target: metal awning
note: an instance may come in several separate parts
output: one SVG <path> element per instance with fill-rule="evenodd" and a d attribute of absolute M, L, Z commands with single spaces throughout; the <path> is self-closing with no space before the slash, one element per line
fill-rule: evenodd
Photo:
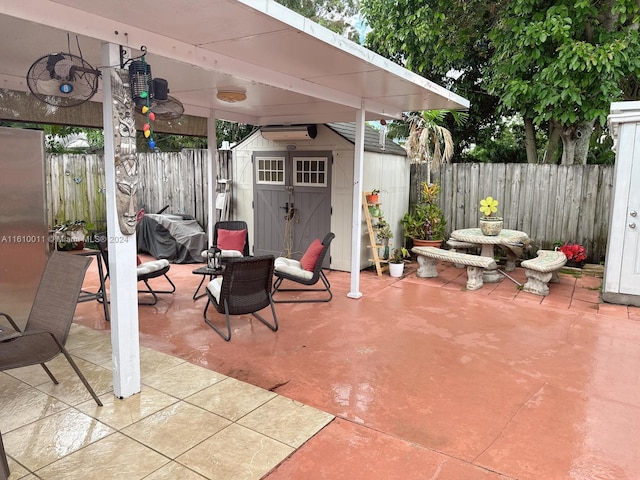
<path fill-rule="evenodd" d="M 365 120 L 400 118 L 402 112 L 429 109 L 465 109 L 470 105 L 467 100 L 324 28 L 270 0 L 193 0 L 186 2 L 171 0 L 138 1 L 114 0 L 99 2 L 92 0 L 22 0 L 18 2 L 3 2 L 0 6 L 0 25 L 4 40 L 0 45 L 0 87 L 28 92 L 25 76 L 32 62 L 48 53 L 69 52 L 78 55 L 78 44 L 85 60 L 95 67 L 106 68 L 101 63 L 101 43 L 106 42 L 130 47 L 134 56 L 139 55 L 141 46 L 147 46 L 147 60 L 154 76 L 168 80 L 170 93 L 184 104 L 186 114 L 208 118 L 214 109 L 217 118 L 256 125 L 341 122 L 353 122 L 364 101 Z M 218 89 L 238 89 L 246 92 L 246 101 L 228 104 L 215 98 Z M 101 102 L 103 97 L 99 92 L 91 100 Z"/>

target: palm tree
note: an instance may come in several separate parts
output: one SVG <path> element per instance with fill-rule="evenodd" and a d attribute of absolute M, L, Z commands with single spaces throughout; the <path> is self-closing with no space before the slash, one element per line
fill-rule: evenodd
<path fill-rule="evenodd" d="M 409 125 L 409 135 L 404 146 L 412 163 L 427 164 L 429 181 L 431 168 L 436 172 L 440 165 L 447 162 L 452 158 L 454 151 L 453 139 L 450 131 L 442 125 L 447 114 L 451 114 L 457 125 L 461 125 L 468 119 L 468 113 L 464 112 L 448 110 L 430 110 L 419 112 L 415 112 L 406 117 Z"/>
<path fill-rule="evenodd" d="M 450 131 L 443 125 L 447 115 L 451 114 L 456 124 L 461 125 L 468 119 L 469 113 L 443 109 L 410 113 L 405 119 L 404 124 L 398 127 L 404 130 L 407 139 L 404 146 L 412 164 L 427 164 L 427 184 L 431 184 L 431 170 L 437 171 L 440 165 L 447 162 L 452 158 L 454 151 L 453 139 Z M 416 189 L 421 185 L 423 179 L 420 174 L 423 169 L 417 169 L 419 176 Z M 408 126 L 408 135 L 406 129 Z"/>

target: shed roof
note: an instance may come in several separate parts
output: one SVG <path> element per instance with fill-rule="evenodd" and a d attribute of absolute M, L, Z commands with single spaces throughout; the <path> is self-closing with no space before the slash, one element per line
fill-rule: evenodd
<path fill-rule="evenodd" d="M 380 131 L 377 130 L 365 124 L 364 135 L 364 150 L 366 151 L 403 156 L 407 155 L 406 150 L 401 146 L 387 138 L 383 147 L 380 141 Z M 329 128 L 350 142 L 355 145 L 356 131 L 356 123 L 339 122 L 341 123 L 330 123 L 326 125 Z"/>

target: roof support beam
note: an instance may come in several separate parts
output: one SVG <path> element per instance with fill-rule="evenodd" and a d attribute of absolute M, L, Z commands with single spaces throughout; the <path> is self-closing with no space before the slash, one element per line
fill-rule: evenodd
<path fill-rule="evenodd" d="M 361 101 L 361 107 L 356 116 L 356 130 L 354 150 L 354 163 L 353 182 L 352 205 L 352 238 L 351 261 L 351 276 L 350 291 L 346 297 L 357 299 L 363 296 L 359 290 L 360 270 L 362 227 L 362 209 L 364 142 L 365 114 L 365 108 L 364 101 Z"/>
<path fill-rule="evenodd" d="M 113 379 L 114 395 L 119 398 L 127 398 L 141 391 L 140 372 L 140 360 L 137 281 L 136 262 L 136 235 L 123 235 L 119 227 L 116 191 L 114 117 L 112 95 L 111 69 L 103 76 L 104 111 L 103 116 L 104 129 L 106 202 L 107 212 L 107 237 L 109 249 L 109 264 L 111 311 L 111 334 Z M 105 64 L 111 64 L 119 58 L 119 47 L 113 44 L 104 44 L 102 53 Z"/>
<path fill-rule="evenodd" d="M 30 94 L 14 90 L 0 89 L 0 120 L 13 122 L 17 121 L 35 123 L 65 125 L 92 128 L 103 128 L 103 118 L 102 103 L 89 101 L 72 108 L 58 108 L 51 112 L 49 106 Z M 190 115 L 183 115 L 179 118 L 174 120 L 155 120 L 153 127 L 155 133 L 162 133 L 178 135 L 206 137 L 207 133 L 207 119 Z M 136 130 L 142 130 L 147 117 L 135 112 Z M 98 92 L 96 96 L 102 94 Z"/>

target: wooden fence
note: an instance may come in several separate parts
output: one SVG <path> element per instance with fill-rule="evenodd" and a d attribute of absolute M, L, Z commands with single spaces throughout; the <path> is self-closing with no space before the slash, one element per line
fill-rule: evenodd
<path fill-rule="evenodd" d="M 549 249 L 555 241 L 579 243 L 586 247 L 589 261 L 596 263 L 604 260 L 605 255 L 613 188 L 613 167 L 600 165 L 572 166 L 525 164 L 446 164 L 433 174 L 432 179 L 439 181 L 442 188 L 440 202 L 448 223 L 447 231 L 478 226 L 480 200 L 490 195 L 499 200 L 498 215 L 504 217 L 504 228 L 514 229 L 527 232 L 534 247 Z M 417 166 L 412 171 L 413 178 L 419 178 L 420 172 Z"/>
<path fill-rule="evenodd" d="M 204 228 L 208 223 L 207 202 L 207 177 L 206 172 L 207 150 L 184 150 L 180 152 L 168 152 L 138 155 L 139 182 L 137 205 L 149 213 L 154 213 L 167 206 L 167 213 L 181 213 L 193 215 Z M 106 228 L 106 208 L 104 166 L 104 155 L 94 155 L 50 154 L 47 158 L 45 174 L 48 204 L 48 222 L 50 227 L 65 221 L 85 220 L 94 225 L 95 230 L 102 230 Z M 221 150 L 218 154 L 218 177 L 231 179 L 231 151 Z"/>
<path fill-rule="evenodd" d="M 604 261 L 613 187 L 613 167 L 596 165 L 574 166 L 519 164 L 445 164 L 431 178 L 439 181 L 442 188 L 440 202 L 448 222 L 447 231 L 477 226 L 479 217 L 479 201 L 489 195 L 499 199 L 499 214 L 504 217 L 504 227 L 528 232 L 534 247 L 549 249 L 556 240 L 583 244 L 586 248 L 591 262 Z M 140 187 L 138 193 L 138 206 L 148 212 L 156 212 L 168 205 L 167 212 L 193 215 L 204 228 L 207 224 L 207 187 L 206 170 L 207 152 L 203 150 L 185 150 L 177 153 L 140 154 L 139 159 Z M 63 221 L 84 219 L 94 224 L 96 229 L 106 229 L 106 218 L 104 172 L 104 159 L 102 155 L 65 155 L 48 155 L 46 174 L 47 196 L 49 200 L 48 219 L 50 227 Z M 218 151 L 218 177 L 232 179 L 231 151 Z M 426 178 L 421 167 L 413 165 L 412 170 L 412 202 L 416 199 L 417 185 L 420 178 Z"/>

